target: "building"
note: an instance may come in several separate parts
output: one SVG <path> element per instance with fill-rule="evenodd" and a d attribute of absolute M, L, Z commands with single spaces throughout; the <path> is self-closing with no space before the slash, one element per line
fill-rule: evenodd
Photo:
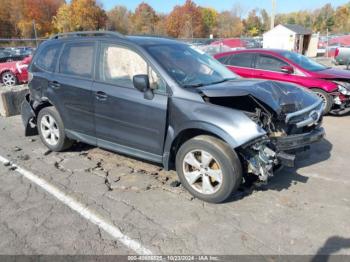
<path fill-rule="evenodd" d="M 285 25 L 280 24 L 263 35 L 263 48 L 272 48 L 281 49 L 298 52 L 298 53 L 305 54 L 307 53 L 312 36 L 312 31 L 303 27 L 304 26 L 293 24 L 283 24 Z"/>

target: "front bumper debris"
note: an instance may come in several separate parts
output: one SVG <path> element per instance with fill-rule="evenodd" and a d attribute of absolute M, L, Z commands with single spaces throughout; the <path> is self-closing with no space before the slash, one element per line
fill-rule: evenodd
<path fill-rule="evenodd" d="M 330 111 L 331 114 L 341 116 L 346 114 L 350 112 L 350 98 L 347 98 L 347 100 L 343 101 L 338 105 Z"/>
<path fill-rule="evenodd" d="M 302 148 L 319 141 L 325 136 L 325 132 L 323 128 L 320 127 L 315 129 L 310 132 L 301 134 L 291 135 L 284 137 L 273 138 L 272 141 L 276 148 L 277 152 L 284 151 L 294 150 L 297 149 Z"/>

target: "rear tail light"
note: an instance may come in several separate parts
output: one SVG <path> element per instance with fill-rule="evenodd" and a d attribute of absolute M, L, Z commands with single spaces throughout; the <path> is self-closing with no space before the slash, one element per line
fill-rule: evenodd
<path fill-rule="evenodd" d="M 335 57 L 337 57 L 338 56 L 340 51 L 339 52 L 339 48 L 336 48 L 335 51 Z"/>

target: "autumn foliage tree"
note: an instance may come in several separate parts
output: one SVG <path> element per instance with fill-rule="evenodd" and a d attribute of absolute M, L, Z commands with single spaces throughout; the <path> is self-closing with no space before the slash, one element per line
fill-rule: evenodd
<path fill-rule="evenodd" d="M 61 32 L 74 31 L 95 30 L 104 29 L 107 21 L 107 16 L 105 12 L 99 4 L 97 4 L 96 0 L 71 0 L 70 4 L 65 4 L 61 6 L 53 20 L 53 23 L 56 31 Z"/>
<path fill-rule="evenodd" d="M 131 19 L 131 13 L 126 7 L 122 6 L 115 6 L 114 8 L 107 13 L 108 20 L 107 22 L 107 26 L 108 30 L 117 31 L 123 34 L 127 34 L 130 33 L 130 29 L 132 24 Z"/>
<path fill-rule="evenodd" d="M 146 1 L 139 4 L 135 10 L 130 10 L 122 6 L 117 6 L 106 12 L 99 3 L 100 0 L 0 0 L 0 37 L 5 38 L 19 37 L 30 38 L 34 37 L 34 30 L 33 23 L 35 22 L 37 32 L 39 37 L 45 37 L 55 32 L 64 32 L 80 30 L 98 30 L 105 29 L 118 31 L 125 34 L 143 34 L 166 35 L 181 38 L 206 38 L 213 34 L 216 37 L 258 36 L 270 29 L 270 20 L 269 13 L 263 9 L 244 10 L 239 4 L 235 4 L 231 10 L 219 12 L 213 8 L 197 6 L 193 0 L 186 0 L 184 4 L 175 6 L 169 14 L 158 14 Z M 350 32 L 350 2 L 338 7 L 328 4 L 313 10 L 303 10 L 280 14 L 276 15 L 275 24 L 299 24 L 312 29 L 316 32 L 345 33 Z"/>
<path fill-rule="evenodd" d="M 214 35 L 215 34 L 217 29 L 218 19 L 219 14 L 218 13 L 215 9 L 211 8 L 201 8 L 201 13 L 203 22 L 204 30 L 204 34 L 207 36 L 211 35 L 210 34 Z"/>
<path fill-rule="evenodd" d="M 169 36 L 176 37 L 188 38 L 199 37 L 203 37 L 204 33 L 204 27 L 201 10 L 194 2 L 190 0 L 186 0 L 185 4 L 181 6 L 176 6 L 173 10 L 169 15 L 166 22 L 167 26 L 167 32 Z"/>
<path fill-rule="evenodd" d="M 133 33 L 142 34 L 154 34 L 155 32 L 155 27 L 157 23 L 158 19 L 158 17 L 155 11 L 151 6 L 144 2 L 140 3 L 142 4 L 139 4 L 131 18 L 132 20 L 132 31 Z"/>
<path fill-rule="evenodd" d="M 49 34 L 53 30 L 52 19 L 53 16 L 56 15 L 58 9 L 64 2 L 64 0 L 2 0 L 0 7 L 0 35 L 6 35 L 26 37 L 34 37 L 34 30 L 33 23 L 35 23 L 38 35 L 45 36 Z"/>

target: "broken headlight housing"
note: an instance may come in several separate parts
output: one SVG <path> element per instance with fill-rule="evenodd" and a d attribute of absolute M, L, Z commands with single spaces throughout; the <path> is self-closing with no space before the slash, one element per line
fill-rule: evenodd
<path fill-rule="evenodd" d="M 342 82 L 336 82 L 338 85 L 338 90 L 341 94 L 345 95 L 350 96 L 350 83 Z"/>

